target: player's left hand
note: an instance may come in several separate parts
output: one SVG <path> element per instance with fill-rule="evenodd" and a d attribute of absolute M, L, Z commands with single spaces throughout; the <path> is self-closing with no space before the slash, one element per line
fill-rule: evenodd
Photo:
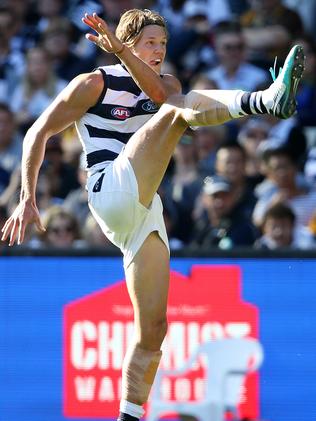
<path fill-rule="evenodd" d="M 89 34 L 91 33 L 86 34 L 86 38 L 108 53 L 118 54 L 124 50 L 124 45 L 115 35 L 110 29 L 106 22 L 102 19 L 95 13 L 89 15 L 86 13 L 82 20 L 83 22 L 95 31 L 98 35 Z"/>
<path fill-rule="evenodd" d="M 41 221 L 39 211 L 35 203 L 29 200 L 21 200 L 10 217 L 7 220 L 1 230 L 2 234 L 1 241 L 5 241 L 9 238 L 9 246 L 13 246 L 16 241 L 18 245 L 22 243 L 24 239 L 26 227 L 30 224 L 35 223 L 39 231 L 43 232 L 46 230 Z"/>

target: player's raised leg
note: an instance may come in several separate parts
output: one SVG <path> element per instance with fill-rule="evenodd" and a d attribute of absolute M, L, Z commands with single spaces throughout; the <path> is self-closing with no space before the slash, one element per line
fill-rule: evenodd
<path fill-rule="evenodd" d="M 301 46 L 294 46 L 289 53 L 283 67 L 280 71 L 278 77 L 272 72 L 275 80 L 267 90 L 250 93 L 242 91 L 212 90 L 202 90 L 192 91 L 185 95 L 175 95 L 169 98 L 156 115 L 138 131 L 130 140 L 126 147 L 125 151 L 133 166 L 138 183 L 140 200 L 145 206 L 149 205 L 161 181 L 177 143 L 179 139 L 188 126 L 197 126 L 218 125 L 235 118 L 239 118 L 246 115 L 263 114 L 270 114 L 282 119 L 289 118 L 296 111 L 296 102 L 295 97 L 298 85 L 304 71 L 304 53 Z"/>

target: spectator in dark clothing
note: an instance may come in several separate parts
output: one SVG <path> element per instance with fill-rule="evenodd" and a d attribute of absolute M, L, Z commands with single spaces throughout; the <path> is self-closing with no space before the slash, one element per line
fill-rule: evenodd
<path fill-rule="evenodd" d="M 50 194 L 55 198 L 65 199 L 70 192 L 80 187 L 77 177 L 77 170 L 71 165 L 65 162 L 64 161 L 62 144 L 61 143 L 61 139 L 57 134 L 56 136 L 51 137 L 46 146 L 45 158 L 42 169 L 51 181 L 51 185 Z"/>
<path fill-rule="evenodd" d="M 0 205 L 0 223 L 2 227 L 8 216 L 7 210 L 5 206 Z M 6 244 L 2 242 L 0 242 L 0 253 L 6 246 Z"/>
<path fill-rule="evenodd" d="M 247 159 L 246 152 L 240 144 L 236 142 L 227 142 L 218 149 L 216 156 L 216 170 L 217 174 L 226 178 L 231 184 L 231 193 L 234 197 L 235 204 L 234 207 L 237 213 L 243 214 L 247 217 L 251 218 L 252 213 L 257 200 L 253 190 L 253 186 L 246 176 L 246 163 Z"/>
<path fill-rule="evenodd" d="M 316 44 L 312 37 L 305 35 L 296 39 L 294 42 L 303 46 L 306 56 L 305 69 L 301 83 L 297 93 L 297 100 L 298 104 L 297 109 L 297 118 L 301 125 L 306 126 L 316 126 L 316 121 L 315 117 L 316 113 Z"/>
<path fill-rule="evenodd" d="M 198 247 L 204 249 L 215 247 L 223 249 L 228 249 L 237 246 L 249 246 L 253 244 L 256 238 L 256 231 L 249 219 L 242 214 L 235 211 L 234 207 L 236 202 L 231 185 L 228 180 L 223 177 L 217 176 L 205 178 L 203 190 L 203 195 L 204 213 L 196 222 L 193 239 L 191 243 L 192 247 Z"/>
<path fill-rule="evenodd" d="M 0 102 L 0 194 L 8 187 L 11 175 L 16 168 L 20 166 L 22 143 L 22 139 L 18 131 L 17 133 L 14 115 L 7 104 Z"/>
<path fill-rule="evenodd" d="M 19 50 L 12 48 L 12 42 L 15 18 L 14 13 L 8 8 L 0 5 L 0 101 L 7 103 L 10 101 L 12 92 L 19 78 L 23 73 L 25 65 L 25 60 L 23 55 Z"/>
<path fill-rule="evenodd" d="M 89 207 L 87 202 L 88 194 L 85 187 L 87 181 L 87 177 L 86 158 L 82 152 L 79 159 L 79 165 L 77 171 L 77 177 L 80 187 L 70 192 L 65 199 L 63 204 L 64 208 L 70 211 L 74 212 L 80 224 L 80 226 L 84 226 L 87 218 L 90 213 Z"/>
<path fill-rule="evenodd" d="M 43 45 L 51 57 L 54 68 L 59 78 L 69 81 L 73 79 L 76 76 L 82 73 L 91 72 L 96 65 L 93 61 L 81 58 L 71 51 L 71 47 L 72 37 L 71 33 L 72 27 L 68 19 L 60 17 L 61 18 L 56 18 L 51 21 L 43 33 Z"/>
<path fill-rule="evenodd" d="M 175 150 L 173 158 L 174 160 L 174 169 L 169 183 L 164 183 L 164 192 L 160 190 L 162 194 L 164 206 L 168 208 L 169 212 L 169 219 L 173 220 L 171 235 L 175 238 L 177 238 L 185 243 L 191 240 L 193 222 L 192 219 L 192 214 L 195 202 L 200 193 L 203 180 L 198 171 L 198 160 L 195 142 L 191 131 L 187 131 L 181 138 Z M 172 215 L 176 215 L 175 219 Z M 172 211 L 173 207 L 176 210 Z"/>

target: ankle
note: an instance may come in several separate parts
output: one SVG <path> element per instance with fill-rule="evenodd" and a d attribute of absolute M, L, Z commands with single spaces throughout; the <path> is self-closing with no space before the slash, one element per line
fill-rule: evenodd
<path fill-rule="evenodd" d="M 136 421 L 140 419 L 144 414 L 144 410 L 142 406 L 128 401 L 123 399 L 122 399 L 120 403 L 120 415 L 118 420 L 121 421 Z"/>
<path fill-rule="evenodd" d="M 120 412 L 119 416 L 117 420 L 118 421 L 139 421 L 139 418 L 132 416 L 131 415 L 126 413 Z"/>

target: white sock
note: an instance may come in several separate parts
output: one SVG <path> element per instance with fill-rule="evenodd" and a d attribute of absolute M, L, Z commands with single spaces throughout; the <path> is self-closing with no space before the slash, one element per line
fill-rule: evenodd
<path fill-rule="evenodd" d="M 239 118 L 244 116 L 245 114 L 241 107 L 241 99 L 243 95 L 246 92 L 239 90 L 235 90 L 237 91 L 230 91 L 228 95 L 230 99 L 227 105 L 229 113 L 233 118 Z"/>
<path fill-rule="evenodd" d="M 122 412 L 130 415 L 139 419 L 143 416 L 145 412 L 142 406 L 129 402 L 125 400 L 121 400 L 120 405 L 120 412 Z"/>
<path fill-rule="evenodd" d="M 184 118 L 190 126 L 203 126 L 221 124 L 232 118 L 236 119 L 247 115 L 264 114 L 268 113 L 267 105 L 271 103 L 271 91 L 246 92 L 241 90 L 193 90 L 184 96 Z M 220 113 L 223 109 L 224 113 Z M 229 119 L 226 115 L 229 114 Z"/>
<path fill-rule="evenodd" d="M 273 98 L 272 96 L 273 92 L 267 89 L 268 90 L 252 92 L 237 91 L 235 95 L 231 95 L 231 101 L 228 105 L 228 109 L 230 114 L 233 118 L 238 118 L 247 115 L 265 114 L 269 112 L 268 110 L 272 108 L 273 104 Z"/>

